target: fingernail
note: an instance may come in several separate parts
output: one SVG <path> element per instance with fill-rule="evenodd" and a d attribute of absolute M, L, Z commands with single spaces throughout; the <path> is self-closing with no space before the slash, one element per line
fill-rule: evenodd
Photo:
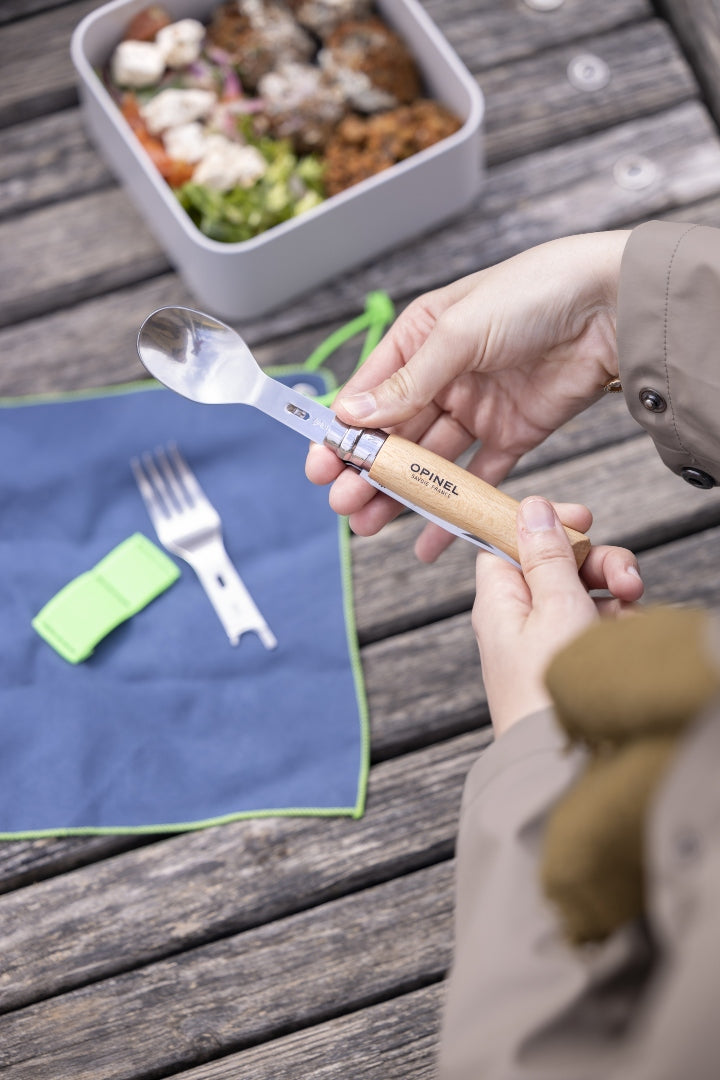
<path fill-rule="evenodd" d="M 555 513 L 550 504 L 540 499 L 531 499 L 522 504 L 521 511 L 523 523 L 528 532 L 534 533 L 553 530 L 555 526 Z"/>
<path fill-rule="evenodd" d="M 376 402 L 373 394 L 369 392 L 360 393 L 340 398 L 337 404 L 341 404 L 344 409 L 353 416 L 362 419 L 370 415 L 376 411 Z"/>
<path fill-rule="evenodd" d="M 633 565 L 626 567 L 627 573 L 641 580 L 641 575 L 638 569 Z"/>

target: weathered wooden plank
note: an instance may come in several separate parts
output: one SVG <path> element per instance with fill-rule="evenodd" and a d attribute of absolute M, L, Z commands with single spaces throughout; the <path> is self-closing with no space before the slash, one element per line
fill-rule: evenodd
<path fill-rule="evenodd" d="M 443 994 L 441 986 L 434 985 L 346 1016 L 183 1072 L 177 1080 L 274 1080 L 299 1080 L 299 1076 L 323 1080 L 436 1080 L 436 1051 Z"/>
<path fill-rule="evenodd" d="M 720 189 L 720 143 L 704 109 L 692 101 L 665 113 L 645 118 L 492 169 L 476 208 L 446 228 L 390 254 L 266 318 L 242 325 L 248 341 L 282 336 L 314 324 L 338 320 L 356 313 L 366 292 L 383 287 L 398 300 L 500 260 L 524 248 L 567 233 L 615 227 L 717 194 Z M 0 324 L 43 313 L 149 274 L 158 272 L 166 262 L 120 189 L 99 193 L 0 224 L 0 245 L 9 255 L 2 269 L 4 285 L 0 302 Z M 649 187 L 638 191 L 619 186 L 612 173 L 617 161 L 640 153 L 650 158 L 658 172 Z"/>
<path fill-rule="evenodd" d="M 674 105 L 698 94 L 698 88 L 675 43 L 662 22 L 650 21 L 610 34 L 539 54 L 532 59 L 487 70 L 480 79 L 486 98 L 485 151 L 490 164 Z M 70 109 L 0 131 L 0 214 L 21 213 L 48 202 L 72 197 L 110 184 L 110 173 L 88 142 L 79 109 Z M 579 49 L 601 56 L 611 68 L 610 85 L 592 94 L 574 89 L 567 77 L 567 64 Z"/>
<path fill-rule="evenodd" d="M 163 1074 L 322 1021 L 441 980 L 449 962 L 452 927 L 452 863 L 446 862 L 214 943 L 133 972 L 36 1004 L 0 1019 L 0 1067 L 6 1080 L 37 1080 L 38 1075 L 77 1080 L 107 1080 Z"/>
<path fill-rule="evenodd" d="M 644 0 L 613 0 L 613 4 L 598 4 L 588 0 L 568 0 L 552 11 L 540 12 L 519 0 L 425 0 L 424 7 L 443 30 L 449 41 L 471 70 L 480 70 L 504 62 L 528 56 L 543 49 L 610 30 L 625 23 L 646 18 L 652 14 L 652 5 Z"/>
<path fill-rule="evenodd" d="M 0 397 L 25 396 L 120 384 L 148 376 L 138 359 L 136 347 L 137 330 L 150 311 L 169 304 L 194 305 L 193 297 L 175 274 L 168 273 L 129 288 L 118 290 L 79 305 L 0 330 L 0 338 L 3 360 L 0 370 Z M 339 317 L 326 326 L 318 326 L 266 344 L 253 332 L 244 336 L 253 344 L 255 357 L 262 366 L 300 367 L 322 339 L 343 324 Z M 336 352 L 326 365 L 342 383 L 356 366 L 363 337 L 359 336 Z M 354 316 L 362 312 L 364 298 L 359 296 Z"/>
<path fill-rule="evenodd" d="M 149 841 L 132 836 L 80 836 L 61 838 L 44 838 L 0 843 L 0 894 L 30 885 L 48 877 L 64 873 L 140 846 Z M 154 837 L 152 842 L 157 842 L 158 837 Z"/>
<path fill-rule="evenodd" d="M 376 766 L 371 773 L 367 811 L 362 820 L 282 818 L 249 820 L 175 837 L 0 897 L 3 961 L 0 976 L 0 1012 L 8 1010 L 277 919 L 452 856 L 461 789 L 468 768 L 490 740 L 488 729 Z"/>
<path fill-rule="evenodd" d="M 656 0 L 656 7 L 668 20 L 685 50 L 716 119 L 720 122 L 720 9 L 714 0 Z"/>
<path fill-rule="evenodd" d="M 530 59 L 493 68 L 477 76 L 486 99 L 486 153 L 488 162 L 496 163 L 666 108 L 699 95 L 698 85 L 674 38 L 662 22 L 653 19 L 600 37 L 584 39 L 534 56 Z M 575 87 L 568 77 L 568 66 L 581 55 L 590 54 L 607 66 L 608 84 L 589 91 Z"/>
<path fill-rule="evenodd" d="M 448 618 L 367 646 L 363 658 L 367 697 L 374 722 L 373 753 L 380 759 L 400 753 L 408 746 L 418 746 L 436 739 L 440 732 L 453 736 L 471 730 L 488 721 L 487 703 L 474 635 L 472 631 L 470 610 Z"/>
<path fill-rule="evenodd" d="M 0 67 L 4 77 L 0 87 L 0 127 L 23 122 L 31 118 L 74 105 L 77 101 L 74 72 L 69 55 L 69 43 L 74 28 L 84 16 L 98 6 L 95 0 L 78 1 L 5 26 L 0 37 Z"/>
<path fill-rule="evenodd" d="M 718 552 L 720 548 L 720 530 L 716 528 L 699 532 L 658 548 L 650 549 L 640 555 L 639 562 L 646 589 L 646 603 L 690 604 L 713 609 L 720 608 L 720 576 L 718 572 Z"/>
<path fill-rule="evenodd" d="M 13 218 L 0 224 L 1 244 L 9 254 L 0 269 L 0 286 L 8 319 L 15 321 L 85 298 L 89 292 L 98 295 L 165 271 L 168 267 L 167 260 L 149 233 L 133 205 L 120 189 L 112 189 L 45 208 L 30 214 Z M 17 259 L 26 260 L 23 270 Z"/>
<path fill-rule="evenodd" d="M 23 213 L 36 207 L 80 195 L 114 183 L 108 170 L 88 141 L 78 109 L 70 109 L 23 124 L 0 130 L 0 217 Z"/>
<path fill-rule="evenodd" d="M 0 0 L 0 24 L 10 22 L 19 18 L 25 18 L 60 6 L 65 0 Z"/>
<path fill-rule="evenodd" d="M 688 206 L 684 206 L 673 209 L 663 216 L 669 220 L 690 222 L 715 227 L 720 227 L 720 199 L 712 197 L 708 199 L 701 200 Z"/>
<path fill-rule="evenodd" d="M 595 5 L 592 0 L 571 0 L 558 12 L 538 18 L 538 13 L 507 0 L 500 4 L 487 0 L 482 4 L 431 4 L 433 17 L 471 69 L 486 67 L 530 54 L 553 44 L 608 30 L 633 19 L 647 17 L 650 12 L 648 0 L 617 0 L 611 5 Z M 85 14 L 98 6 L 95 0 L 78 0 L 72 3 L 5 26 L 0 44 L 0 63 L 5 77 L 0 87 L 0 126 L 23 121 L 72 104 L 77 100 L 74 77 L 68 49 L 72 31 Z"/>

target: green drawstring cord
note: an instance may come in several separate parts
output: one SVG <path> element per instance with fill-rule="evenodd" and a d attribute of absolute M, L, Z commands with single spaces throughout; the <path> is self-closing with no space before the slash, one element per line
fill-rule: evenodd
<path fill-rule="evenodd" d="M 346 342 L 363 331 L 367 332 L 355 370 L 357 370 L 380 341 L 386 328 L 395 316 L 394 306 L 389 296 L 384 291 L 376 291 L 367 294 L 363 313 L 335 331 L 319 344 L 304 363 L 303 369 L 307 371 L 316 371 L 330 355 Z M 320 396 L 316 400 L 328 407 L 333 401 L 341 388 L 336 388 Z"/>

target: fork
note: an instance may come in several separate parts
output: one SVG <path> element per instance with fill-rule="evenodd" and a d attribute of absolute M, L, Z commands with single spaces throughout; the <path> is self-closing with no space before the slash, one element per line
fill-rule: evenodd
<path fill-rule="evenodd" d="M 154 456 L 148 452 L 143 453 L 142 460 L 135 458 L 130 463 L 138 487 L 160 542 L 169 551 L 185 561 L 192 567 L 215 610 L 232 644 L 237 645 L 243 633 L 254 631 L 266 649 L 275 649 L 277 641 L 227 554 L 223 540 L 220 516 L 205 494 L 174 443 L 165 448 L 157 448 Z"/>

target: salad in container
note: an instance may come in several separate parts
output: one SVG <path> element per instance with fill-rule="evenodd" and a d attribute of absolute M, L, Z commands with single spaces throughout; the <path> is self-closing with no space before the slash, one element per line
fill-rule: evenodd
<path fill-rule="evenodd" d="M 135 13 L 98 74 L 120 113 L 185 212 L 206 238 L 225 243 L 241 243 L 322 204 L 327 199 L 449 137 L 463 125 L 451 109 L 424 95 L 422 76 L 408 47 L 368 0 L 226 0 L 211 11 L 208 19 L 176 18 L 161 4 L 152 4 Z"/>

